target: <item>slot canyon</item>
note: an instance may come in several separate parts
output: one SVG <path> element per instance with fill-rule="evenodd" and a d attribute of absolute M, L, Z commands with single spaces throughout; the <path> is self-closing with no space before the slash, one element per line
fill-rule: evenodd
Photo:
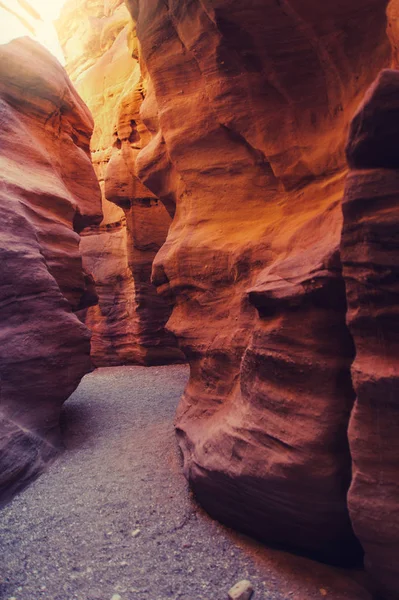
<path fill-rule="evenodd" d="M 41 0 L 0 0 L 0 34 L 15 26 L 18 34 L 0 42 L 0 252 L 0 530 L 4 566 L 0 571 L 1 600 L 211 600 L 315 600 L 399 600 L 399 378 L 399 0 L 390 0 L 127 0 L 64 0 L 52 26 L 64 67 L 38 33 L 44 25 Z"/>

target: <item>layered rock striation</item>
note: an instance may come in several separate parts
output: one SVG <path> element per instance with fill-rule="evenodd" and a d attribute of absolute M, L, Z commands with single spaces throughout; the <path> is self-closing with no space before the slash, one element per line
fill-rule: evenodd
<path fill-rule="evenodd" d="M 183 454 L 185 472 L 202 504 L 216 517 L 266 541 L 282 544 L 328 560 L 345 561 L 357 556 L 357 543 L 351 527 L 345 499 L 352 474 L 347 429 L 354 398 L 350 369 L 355 350 L 345 322 L 346 299 L 339 248 L 342 225 L 341 200 L 346 172 L 344 149 L 347 126 L 367 86 L 389 59 L 384 3 L 356 1 L 332 6 L 314 2 L 236 2 L 225 0 L 198 3 L 181 0 L 166 2 L 129 1 L 157 102 L 143 103 L 142 116 L 154 138 L 141 152 L 136 163 L 141 180 L 160 197 L 176 199 L 176 212 L 167 239 L 154 263 L 154 280 L 160 291 L 173 296 L 176 304 L 168 324 L 190 362 L 191 377 L 178 411 L 176 425 Z"/>
<path fill-rule="evenodd" d="M 139 112 L 147 87 L 138 62 L 137 41 L 128 10 L 122 0 L 68 1 L 64 7 L 57 26 L 67 62 L 67 69 L 79 92 L 94 116 L 95 126 L 91 146 L 93 164 L 102 189 L 104 218 L 100 225 L 82 231 L 81 249 L 86 267 L 93 274 L 99 299 L 98 305 L 85 311 L 81 316 L 92 332 L 92 359 L 97 366 L 129 363 L 153 364 L 179 361 L 183 359 L 172 334 L 166 332 L 164 326 L 170 314 L 171 305 L 158 296 L 150 280 L 152 261 L 165 240 L 171 219 L 163 204 L 137 178 L 134 165 L 137 154 L 148 142 L 150 135 L 140 118 Z"/>
<path fill-rule="evenodd" d="M 167 326 L 176 336 L 191 366 L 190 380 L 178 410 L 176 424 L 186 474 L 199 500 L 213 516 L 258 538 L 331 561 L 349 563 L 361 558 L 360 539 L 373 575 L 381 571 L 380 590 L 386 581 L 389 598 L 397 577 L 394 527 L 387 536 L 376 512 L 395 506 L 393 475 L 397 470 L 394 447 L 388 452 L 395 428 L 394 411 L 396 329 L 394 257 L 398 256 L 392 229 L 396 225 L 395 166 L 385 160 L 394 146 L 395 129 L 383 128 L 382 140 L 377 132 L 389 117 L 374 114 L 356 140 L 359 117 L 354 120 L 349 150 L 350 176 L 342 215 L 342 200 L 347 172 L 345 145 L 350 122 L 367 89 L 381 69 L 389 65 L 391 53 L 386 27 L 387 0 L 354 0 L 332 4 L 311 1 L 230 0 L 128 0 L 141 45 L 142 66 L 150 74 L 149 91 L 139 112 L 152 138 L 136 158 L 136 171 L 144 185 L 163 201 L 173 219 L 168 236 L 154 262 L 153 280 L 162 296 L 175 302 Z M 386 447 L 386 479 L 376 474 L 376 451 L 370 441 L 380 447 L 382 433 L 370 408 L 370 394 L 385 396 L 381 427 L 393 416 Z M 396 9 L 391 6 L 390 37 L 395 38 Z M 383 290 L 373 292 L 369 302 L 365 281 Z M 377 476 L 380 480 L 375 506 L 371 498 Z M 351 483 L 349 511 L 346 496 Z"/>
<path fill-rule="evenodd" d="M 2 218 L 0 228 L 0 339 L 0 502 L 4 501 L 33 476 L 40 472 L 46 462 L 56 453 L 59 446 L 59 416 L 61 405 L 75 389 L 83 375 L 91 369 L 90 354 L 90 332 L 74 313 L 97 302 L 90 275 L 84 271 L 79 250 L 80 231 L 101 221 L 101 194 L 90 160 L 89 147 L 93 124 L 89 111 L 77 94 L 63 68 L 43 47 L 28 38 L 20 38 L 0 47 L 0 201 Z"/>
<path fill-rule="evenodd" d="M 398 144 L 399 92 L 399 71 L 384 70 L 367 94 L 352 123 L 347 151 L 350 173 L 347 182 L 343 206 L 344 221 L 341 250 L 348 302 L 348 326 L 355 342 L 356 355 L 352 367 L 352 378 L 356 394 L 356 402 L 351 415 L 349 431 L 353 476 L 348 498 L 351 517 L 355 531 L 365 550 L 366 565 L 376 580 L 378 590 L 383 592 L 382 597 L 397 600 L 399 596 L 399 523 L 397 516 L 399 509 L 398 473 L 399 459 L 399 245 L 399 159 Z"/>

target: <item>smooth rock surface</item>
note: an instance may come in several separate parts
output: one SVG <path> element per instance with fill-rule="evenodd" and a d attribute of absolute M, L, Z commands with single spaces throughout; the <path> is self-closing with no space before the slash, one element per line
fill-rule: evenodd
<path fill-rule="evenodd" d="M 102 219 L 99 187 L 89 158 L 89 145 L 93 124 L 90 114 L 72 86 L 63 68 L 43 47 L 28 38 L 22 38 L 0 47 L 0 203 L 2 217 L 0 227 L 0 458 L 0 502 L 4 501 L 32 477 L 41 471 L 60 446 L 59 417 L 61 405 L 75 389 L 83 375 L 91 369 L 89 332 L 73 312 L 97 302 L 89 275 L 84 272 L 79 251 L 79 230 Z"/>
<path fill-rule="evenodd" d="M 386 1 L 376 0 L 325 3 L 312 0 L 203 0 L 129 0 L 128 4 L 136 23 L 143 61 L 152 81 L 140 112 L 153 140 L 141 150 L 136 162 L 138 177 L 175 214 L 165 243 L 154 261 L 153 280 L 162 294 L 176 302 L 167 326 L 176 336 L 190 364 L 190 380 L 178 410 L 176 427 L 184 458 L 184 470 L 198 499 L 213 516 L 269 543 L 275 543 L 331 561 L 351 562 L 361 558 L 361 551 L 351 528 L 346 499 L 352 471 L 347 432 L 354 397 L 350 369 L 355 349 L 346 324 L 346 296 L 339 250 L 342 225 L 341 203 L 347 169 L 344 148 L 349 123 L 363 95 L 381 68 L 390 64 L 390 50 L 386 30 Z"/>

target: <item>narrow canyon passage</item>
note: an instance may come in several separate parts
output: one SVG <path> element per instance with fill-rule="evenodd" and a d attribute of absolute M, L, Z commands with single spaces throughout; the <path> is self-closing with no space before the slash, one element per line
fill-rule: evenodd
<path fill-rule="evenodd" d="M 0 509 L 0 600 L 162 600 L 361 599 L 399 600 L 399 0 L 196 0 L 0 0 L 0 67 Z M 360 572 L 339 570 L 304 559 L 305 555 L 332 565 L 365 565 Z M 64 442 L 67 451 L 53 461 Z M 232 530 L 264 542 L 262 546 Z"/>
<path fill-rule="evenodd" d="M 224 600 L 230 587 L 240 579 L 249 578 L 255 586 L 255 600 L 305 600 L 328 598 L 332 600 L 371 600 L 356 574 L 336 569 L 259 545 L 211 520 L 193 501 L 182 473 L 173 428 L 174 413 L 188 376 L 188 368 L 183 365 L 162 367 L 120 367 L 99 369 L 86 377 L 65 406 L 62 420 L 67 451 L 35 482 L 0 512 L 1 561 L 0 599 L 5 600 L 112 600 L 165 600 L 169 598 L 189 600 Z"/>

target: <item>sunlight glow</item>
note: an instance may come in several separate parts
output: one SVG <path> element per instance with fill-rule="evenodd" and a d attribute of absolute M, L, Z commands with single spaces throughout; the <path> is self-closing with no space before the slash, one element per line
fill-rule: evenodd
<path fill-rule="evenodd" d="M 7 43 L 13 39 L 23 36 L 28 36 L 39 42 L 49 50 L 62 64 L 66 64 L 64 58 L 53 22 L 59 16 L 60 10 L 66 0 L 0 0 L 0 44 Z"/>

